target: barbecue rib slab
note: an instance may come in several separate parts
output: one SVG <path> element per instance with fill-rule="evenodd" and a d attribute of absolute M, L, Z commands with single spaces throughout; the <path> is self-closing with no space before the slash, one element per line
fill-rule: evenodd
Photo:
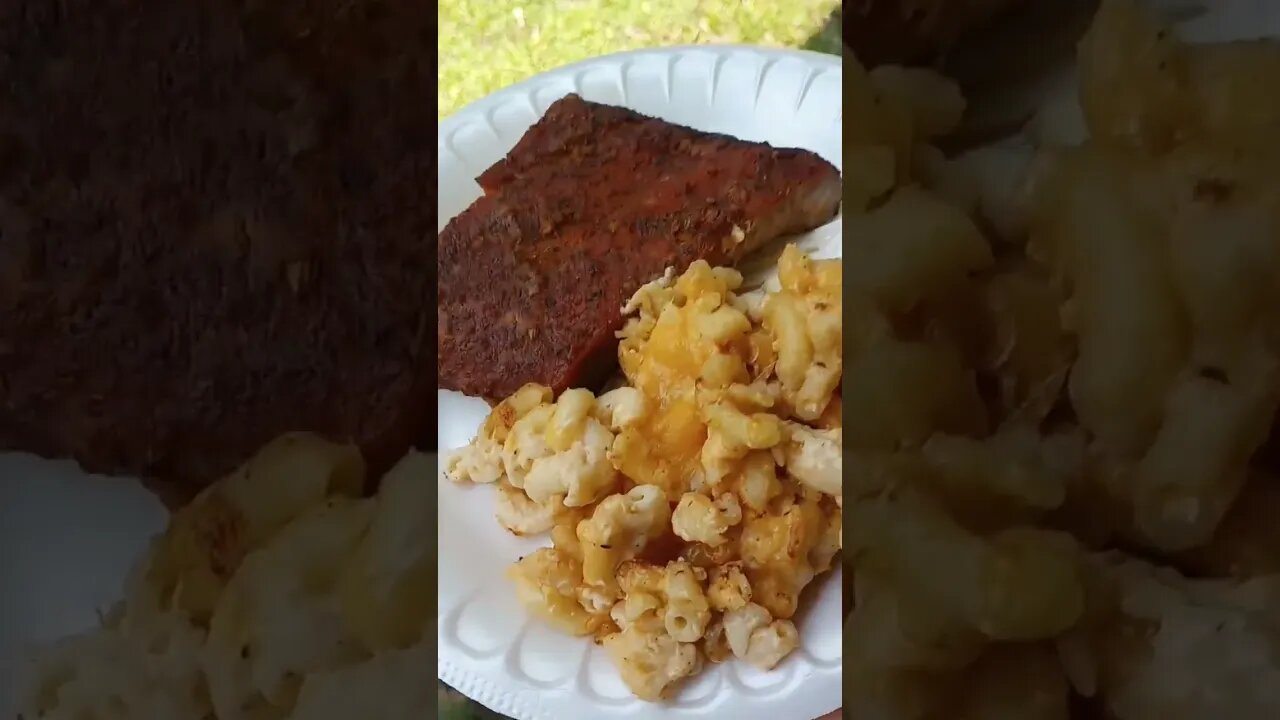
<path fill-rule="evenodd" d="M 285 431 L 308 430 L 359 445 L 374 475 L 418 442 L 434 442 L 429 341 L 436 222 L 429 104 L 405 101 L 429 90 L 434 14 L 428 7 L 317 0 L 104 3 L 97 0 L 0 2 L 0 448 L 78 460 L 89 471 L 140 476 L 173 505 L 234 468 L 267 442 Z"/>
<path fill-rule="evenodd" d="M 490 399 L 503 398 L 527 382 L 540 382 L 558 391 L 575 386 L 595 387 L 615 365 L 616 332 L 622 324 L 620 309 L 636 289 L 673 266 L 678 273 L 699 258 L 714 264 L 732 263 L 774 238 L 809 230 L 833 218 L 840 199 L 839 171 L 811 152 L 769 146 L 701 132 L 570 95 L 554 103 L 508 155 L 477 178 L 486 194 L 447 224 L 439 237 L 438 350 L 440 387 Z"/>

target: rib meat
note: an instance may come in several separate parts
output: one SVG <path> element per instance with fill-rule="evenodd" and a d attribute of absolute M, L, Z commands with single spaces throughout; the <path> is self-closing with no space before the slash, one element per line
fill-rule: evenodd
<path fill-rule="evenodd" d="M 435 224 L 429 108 L 404 100 L 429 90 L 431 12 L 418 4 L 354 6 L 345 0 L 282 0 L 278 2 L 137 0 L 132 2 L 12 0 L 0 4 L 0 449 L 74 458 L 90 471 L 141 476 L 176 503 L 240 464 L 259 447 L 285 431 L 308 430 L 361 446 L 373 476 L 399 458 L 411 445 L 434 437 L 429 347 Z"/>
<path fill-rule="evenodd" d="M 528 382 L 540 382 L 557 390 L 600 383 L 614 366 L 621 307 L 636 290 L 671 266 L 680 271 L 699 258 L 714 264 L 732 263 L 771 239 L 812 229 L 833 217 L 840 197 L 839 171 L 813 153 L 747 142 L 677 126 L 621 108 L 593 103 L 572 94 L 554 103 L 508 155 L 477 178 L 485 194 L 448 224 L 439 237 L 438 351 L 440 387 L 491 399 L 504 397 Z"/>

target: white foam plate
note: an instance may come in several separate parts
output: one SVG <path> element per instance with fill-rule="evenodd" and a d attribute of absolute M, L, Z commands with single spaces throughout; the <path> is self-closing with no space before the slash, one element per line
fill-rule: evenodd
<path fill-rule="evenodd" d="M 812 720 L 841 706 L 841 586 L 838 574 L 822 576 L 807 593 L 798 619 L 802 646 L 771 672 L 760 672 L 736 661 L 710 666 L 669 701 L 659 706 L 634 699 L 601 649 L 587 639 L 564 636 L 527 616 L 502 573 L 511 563 L 549 540 L 513 538 L 495 522 L 493 487 L 463 487 L 442 479 L 439 494 L 439 677 L 464 694 L 517 720 L 598 720 L 602 718 L 733 718 L 740 720 Z M 504 155 L 555 99 L 574 91 L 589 100 L 619 105 L 679 124 L 779 146 L 806 148 L 841 167 L 841 59 L 807 52 L 719 46 L 704 46 L 627 53 L 598 58 L 541 75 L 480 100 L 442 122 L 439 129 L 439 228 L 482 194 L 473 178 Z M 489 410 L 484 402 L 447 391 L 439 391 L 439 440 L 442 451 L 468 443 Z M 816 256 L 840 256 L 839 221 L 804 236 L 801 244 Z"/>
<path fill-rule="evenodd" d="M 42 460 L 29 455 L 0 453 L 0 718 L 11 719 L 19 712 L 19 679 L 32 651 L 65 635 L 89 629 L 98 625 L 98 611 L 109 609 L 121 596 L 125 576 L 156 533 L 163 530 L 168 517 L 164 506 L 135 480 L 86 475 L 74 462 Z"/>

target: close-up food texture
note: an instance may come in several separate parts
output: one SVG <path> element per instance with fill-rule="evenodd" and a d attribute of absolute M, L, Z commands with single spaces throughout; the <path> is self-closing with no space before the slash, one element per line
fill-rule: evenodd
<path fill-rule="evenodd" d="M 1280 106 L 1269 90 L 1280 67 L 1280 45 L 1271 40 L 1192 44 L 1145 5 L 1131 0 L 1105 0 L 1079 44 L 1076 115 L 1063 116 L 1064 98 L 1052 98 L 1016 138 L 950 155 L 916 146 L 865 120 L 860 108 L 900 105 L 901 128 L 927 128 L 942 111 L 960 112 L 960 88 L 929 71 L 878 67 L 863 73 L 846 57 L 845 119 L 858 139 L 845 152 L 846 376 L 843 381 L 846 499 L 844 566 L 854 602 L 845 625 L 845 716 L 895 719 L 1098 718 L 1113 720 L 1272 718 L 1280 711 L 1274 680 L 1280 668 L 1280 546 L 1273 526 L 1277 488 L 1271 430 L 1280 395 L 1280 337 L 1274 310 L 1280 291 L 1280 176 L 1275 167 Z M 869 192 L 859 208 L 849 196 L 866 158 L 893 154 L 916 187 Z M 941 232 L 940 209 L 967 230 Z"/>

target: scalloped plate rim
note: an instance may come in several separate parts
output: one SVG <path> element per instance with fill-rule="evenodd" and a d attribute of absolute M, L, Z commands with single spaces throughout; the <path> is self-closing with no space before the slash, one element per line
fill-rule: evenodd
<path fill-rule="evenodd" d="M 469 103 L 439 121 L 437 136 L 441 138 L 454 131 L 471 115 L 482 114 L 504 102 L 507 97 L 519 91 L 528 91 L 545 85 L 550 81 L 573 75 L 577 71 L 638 57 L 651 56 L 676 56 L 693 53 L 724 53 L 739 52 L 769 57 L 798 59 L 824 66 L 824 70 L 842 71 L 843 63 L 840 57 L 808 50 L 725 43 L 726 44 L 682 45 L 621 51 L 560 66 L 515 83 Z"/>

